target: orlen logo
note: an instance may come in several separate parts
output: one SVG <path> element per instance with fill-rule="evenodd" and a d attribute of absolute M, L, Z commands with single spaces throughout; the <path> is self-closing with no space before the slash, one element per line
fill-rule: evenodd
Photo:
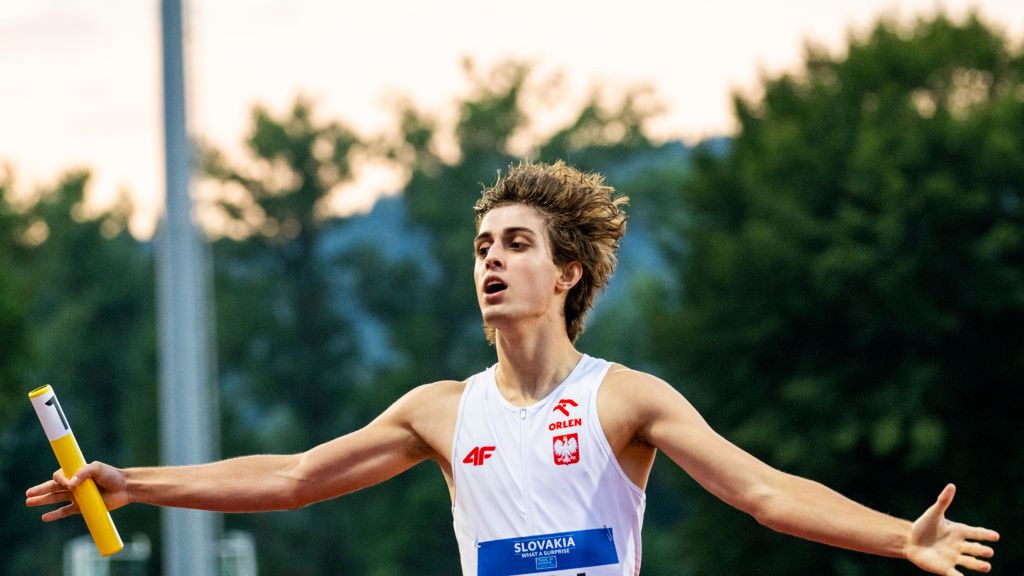
<path fill-rule="evenodd" d="M 491 457 L 496 448 L 495 446 L 481 446 L 479 447 L 474 447 L 463 460 L 463 463 L 467 464 L 471 464 L 474 466 L 479 466 L 483 465 L 485 460 Z"/>
<path fill-rule="evenodd" d="M 568 409 L 565 407 L 568 406 L 577 407 L 578 405 L 574 400 L 570 399 L 560 399 L 557 404 L 553 409 L 553 411 L 561 411 L 566 418 L 570 415 Z"/>

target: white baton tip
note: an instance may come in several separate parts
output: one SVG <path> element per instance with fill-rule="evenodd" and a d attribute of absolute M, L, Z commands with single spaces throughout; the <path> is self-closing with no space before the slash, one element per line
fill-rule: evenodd
<path fill-rule="evenodd" d="M 29 397 L 46 435 L 49 441 L 52 442 L 70 433 L 71 429 L 58 400 L 51 386 L 45 385 L 30 392 Z"/>

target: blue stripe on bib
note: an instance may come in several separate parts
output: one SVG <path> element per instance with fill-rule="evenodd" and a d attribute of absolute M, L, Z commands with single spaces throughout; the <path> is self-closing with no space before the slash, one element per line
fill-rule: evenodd
<path fill-rule="evenodd" d="M 511 576 L 540 573 L 558 570 L 590 567 L 618 563 L 618 558 L 611 527 L 505 539 L 478 543 L 478 576 Z"/>

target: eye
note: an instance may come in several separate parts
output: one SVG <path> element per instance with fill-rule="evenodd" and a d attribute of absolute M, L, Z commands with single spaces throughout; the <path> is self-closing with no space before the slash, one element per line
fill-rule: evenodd
<path fill-rule="evenodd" d="M 524 250 L 528 246 L 526 242 L 517 239 L 510 242 L 508 247 L 512 250 L 516 250 L 519 251 Z"/>
<path fill-rule="evenodd" d="M 482 243 L 475 248 L 475 252 L 476 256 L 481 258 L 486 257 L 488 251 L 491 244 Z"/>

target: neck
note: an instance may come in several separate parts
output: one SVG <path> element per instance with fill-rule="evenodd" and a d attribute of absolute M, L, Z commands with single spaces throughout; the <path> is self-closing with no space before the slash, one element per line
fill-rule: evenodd
<path fill-rule="evenodd" d="M 557 334 L 546 332 L 535 332 L 528 335 L 512 335 L 498 331 L 495 336 L 498 359 L 496 379 L 499 390 L 508 401 L 515 405 L 526 406 L 544 398 L 562 382 L 573 370 L 582 356 L 575 348 L 563 330 Z"/>

